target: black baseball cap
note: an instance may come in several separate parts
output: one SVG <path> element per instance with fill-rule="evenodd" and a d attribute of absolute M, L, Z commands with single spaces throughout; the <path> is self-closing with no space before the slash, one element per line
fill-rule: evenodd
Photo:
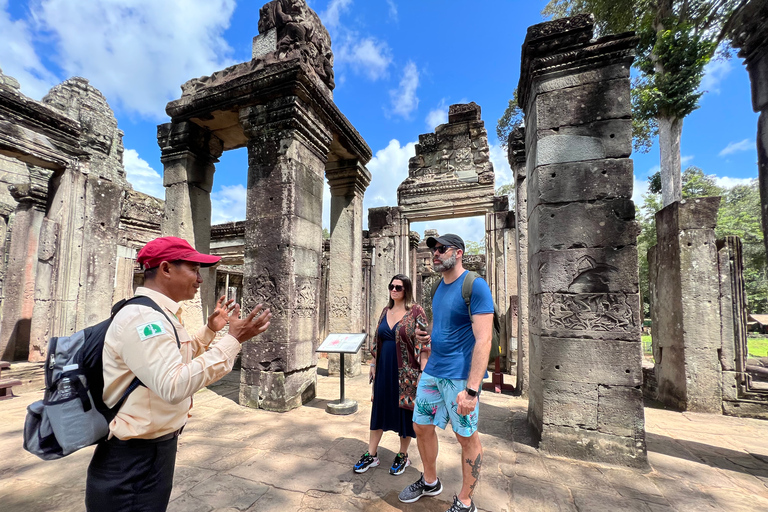
<path fill-rule="evenodd" d="M 447 234 L 436 237 L 427 237 L 426 243 L 429 248 L 433 248 L 437 243 L 443 244 L 442 245 L 454 247 L 465 251 L 465 245 L 463 239 L 459 236 L 455 234 Z"/>

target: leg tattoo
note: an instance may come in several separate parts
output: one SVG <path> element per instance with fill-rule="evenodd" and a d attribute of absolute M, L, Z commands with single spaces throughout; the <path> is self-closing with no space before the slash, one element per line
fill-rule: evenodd
<path fill-rule="evenodd" d="M 470 487 L 470 491 L 469 495 L 472 497 L 476 486 L 479 481 L 481 467 L 482 465 L 482 453 L 479 453 L 476 458 L 474 462 L 470 459 L 466 459 L 466 463 L 470 466 L 472 475 L 475 479 L 474 483 Z"/>

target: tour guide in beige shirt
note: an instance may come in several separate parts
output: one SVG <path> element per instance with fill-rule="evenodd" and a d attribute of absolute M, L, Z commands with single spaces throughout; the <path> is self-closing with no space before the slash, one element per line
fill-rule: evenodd
<path fill-rule="evenodd" d="M 117 313 L 106 335 L 103 352 L 104 402 L 111 407 L 116 404 L 136 376 L 143 383 L 129 395 L 110 425 L 109 439 L 98 444 L 88 470 L 85 507 L 90 511 L 166 511 L 171 492 L 178 437 L 188 418 L 194 393 L 230 372 L 242 343 L 267 329 L 272 315 L 260 305 L 244 318 L 239 318 L 240 306 L 222 296 L 207 323 L 191 336 L 183 326 L 179 301 L 193 299 L 202 281 L 199 269 L 219 263 L 219 257 L 199 253 L 184 240 L 173 237 L 162 237 L 149 242 L 138 254 L 137 259 L 144 269 L 145 285 L 136 289 L 136 295 L 147 296 L 163 309 L 165 315 L 148 307 L 129 304 Z M 210 348 L 214 334 L 229 323 L 229 332 Z M 180 343 L 178 348 L 174 328 Z"/>

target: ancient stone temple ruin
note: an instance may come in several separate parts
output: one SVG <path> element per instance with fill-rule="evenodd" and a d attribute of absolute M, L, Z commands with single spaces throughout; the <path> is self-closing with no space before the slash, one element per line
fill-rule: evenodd
<path fill-rule="evenodd" d="M 304 1 L 272 0 L 262 8 L 251 60 L 182 84 L 182 96 L 166 105 L 170 122 L 157 126 L 166 201 L 131 190 L 122 165 L 122 133 L 104 97 L 83 78 L 73 78 L 53 88 L 40 103 L 23 96 L 13 78 L 0 74 L 0 222 L 1 283 L 0 359 L 38 361 L 44 359 L 48 337 L 82 328 L 108 316 L 111 303 L 130 295 L 143 278 L 135 263 L 136 250 L 158 235 L 175 235 L 189 240 L 198 250 L 223 256 L 221 265 L 209 271 L 199 298 L 186 305 L 185 323 L 201 323 L 219 295 L 226 293 L 249 309 L 262 302 L 275 314 L 269 331 L 242 348 L 240 404 L 282 412 L 300 406 L 315 395 L 318 344 L 328 332 L 372 332 L 387 300 L 389 279 L 397 273 L 410 275 L 418 298 L 429 312 L 429 291 L 440 276 L 432 270 L 425 238 L 410 230 L 412 222 L 483 216 L 486 255 L 465 257 L 464 265 L 486 277 L 502 317 L 503 368 L 516 373 L 515 391 L 529 399 L 528 418 L 544 453 L 638 467 L 646 466 L 637 234 L 634 218 L 629 73 L 637 38 L 630 33 L 595 39 L 591 16 L 579 16 L 530 27 L 523 48 L 519 94 L 526 124 L 510 135 L 508 155 L 516 185 L 514 206 L 494 193 L 495 179 L 481 107 L 473 102 L 449 106 L 448 122 L 420 136 L 405 179 L 398 187 L 398 204 L 368 210 L 368 231 L 363 231 L 363 196 L 373 176 L 366 168 L 372 150 L 334 103 L 333 56 L 329 34 Z M 681 409 L 764 417 L 768 392 L 753 384 L 746 364 L 745 303 L 739 239 L 714 240 L 717 197 L 670 204 L 657 215 L 659 245 L 650 252 L 655 364 L 645 370 L 647 395 Z M 228 149 L 248 149 L 247 220 L 211 227 L 211 195 L 218 158 Z M 741 44 L 753 74 L 758 74 L 764 42 L 746 35 Z M 331 240 L 322 240 L 322 190 L 326 178 L 331 190 Z M 764 166 L 764 112 L 759 125 L 761 180 Z M 360 354 L 349 356 L 348 374 L 360 373 Z M 760 85 L 754 88 L 756 111 L 766 106 Z"/>
<path fill-rule="evenodd" d="M 525 39 L 518 95 L 525 114 L 525 170 L 517 157 L 521 151 L 520 132 L 510 139 L 511 165 L 516 171 L 516 184 L 525 183 L 527 261 L 528 273 L 528 304 L 530 348 L 528 420 L 541 437 L 540 448 L 551 454 L 644 467 L 646 459 L 641 363 L 640 319 L 635 212 L 632 197 L 631 125 L 629 71 L 637 39 L 631 34 L 594 40 L 592 16 L 584 15 L 531 26 Z"/>

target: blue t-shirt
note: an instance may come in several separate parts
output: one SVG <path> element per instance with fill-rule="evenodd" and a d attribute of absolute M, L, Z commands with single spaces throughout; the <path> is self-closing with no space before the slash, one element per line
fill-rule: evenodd
<path fill-rule="evenodd" d="M 435 293 L 432 304 L 433 318 L 431 353 L 424 371 L 435 378 L 468 379 L 475 342 L 472 326 L 466 304 L 462 296 L 462 285 L 469 271 L 465 271 L 460 277 L 450 284 L 441 281 Z M 472 284 L 471 307 L 472 315 L 494 313 L 494 306 L 492 295 L 488 285 L 484 279 L 478 277 Z"/>

